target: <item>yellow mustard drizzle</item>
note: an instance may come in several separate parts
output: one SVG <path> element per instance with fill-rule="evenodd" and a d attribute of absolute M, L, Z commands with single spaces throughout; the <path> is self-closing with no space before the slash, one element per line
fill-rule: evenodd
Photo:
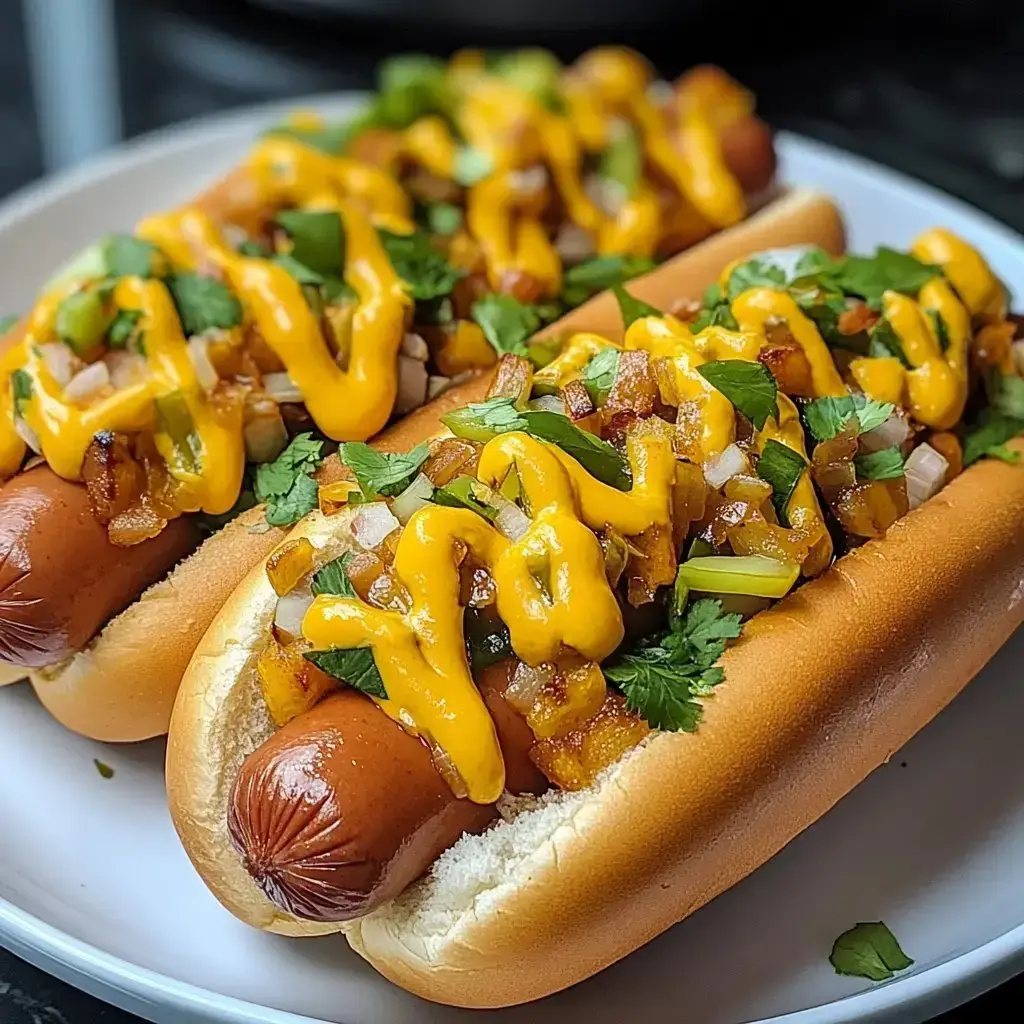
<path fill-rule="evenodd" d="M 255 146 L 248 158 L 246 166 L 255 187 L 257 203 L 267 206 L 306 206 L 312 198 L 327 196 L 353 200 L 372 216 L 376 225 L 396 230 L 411 231 L 411 201 L 399 183 L 387 172 L 371 164 L 344 157 L 331 156 L 295 140 L 281 137 L 268 137 Z"/>
<path fill-rule="evenodd" d="M 192 208 L 148 219 L 139 226 L 137 233 L 157 245 L 177 266 L 194 267 L 201 259 L 210 261 L 221 269 L 260 333 L 284 364 L 319 429 L 336 440 L 363 440 L 383 427 L 391 413 L 397 393 L 397 356 L 404 332 L 405 315 L 410 302 L 369 218 L 352 200 L 311 196 L 320 208 L 335 209 L 342 217 L 346 238 L 345 280 L 355 289 L 359 301 L 353 317 L 352 340 L 347 369 L 339 367 L 296 280 L 281 267 L 266 260 L 246 257 L 231 251 L 206 215 Z"/>
<path fill-rule="evenodd" d="M 672 316 L 658 317 L 638 318 L 627 330 L 624 343 L 627 349 L 645 350 L 654 358 L 668 359 L 673 371 L 675 388 L 680 401 L 691 401 L 696 403 L 700 411 L 701 429 L 700 445 L 704 460 L 720 454 L 735 438 L 735 413 L 731 402 L 699 373 L 697 368 L 708 361 L 700 351 L 692 334 L 684 324 Z"/>
<path fill-rule="evenodd" d="M 910 252 L 920 260 L 941 266 L 944 276 L 930 279 L 920 290 L 916 301 L 895 291 L 883 294 L 883 314 L 898 338 L 911 369 L 907 369 L 896 357 L 859 358 L 851 362 L 850 372 L 864 392 L 877 400 L 906 405 L 914 418 L 925 425 L 937 429 L 949 429 L 961 419 L 967 398 L 969 379 L 969 350 L 972 334 L 972 316 L 982 323 L 981 331 L 999 327 L 1006 313 L 1006 291 L 977 251 L 946 229 L 933 229 L 916 238 Z M 944 352 L 932 316 L 940 318 L 945 328 L 947 344 Z"/>
<path fill-rule="evenodd" d="M 777 320 L 785 322 L 790 334 L 802 349 L 811 367 L 813 391 L 816 397 L 847 395 L 848 390 L 835 366 L 830 352 L 813 321 L 806 316 L 789 294 L 784 291 L 757 286 L 741 293 L 731 304 L 731 311 L 741 331 L 764 336 L 768 321 Z"/>
<path fill-rule="evenodd" d="M 811 535 L 819 533 L 819 538 L 810 549 L 801 568 L 803 575 L 813 577 L 823 571 L 830 563 L 833 549 L 809 471 L 805 471 L 801 476 L 794 490 L 787 509 L 787 514 L 792 527 Z M 769 416 L 757 440 L 757 449 L 760 454 L 768 440 L 774 440 L 787 446 L 807 460 L 804 432 L 796 405 L 780 391 L 777 396 L 779 411 L 779 419 Z"/>
<path fill-rule="evenodd" d="M 556 357 L 534 374 L 534 386 L 541 385 L 549 389 L 557 390 L 579 377 L 583 369 L 596 354 L 606 348 L 620 348 L 615 343 L 599 335 L 587 332 L 581 332 L 570 337 Z"/>
<path fill-rule="evenodd" d="M 9 395 L 11 374 L 19 368 L 31 381 L 31 396 L 20 401 L 20 414 L 39 439 L 42 454 L 55 473 L 67 479 L 79 479 L 86 452 L 95 435 L 103 430 L 132 432 L 153 428 L 156 443 L 176 483 L 175 502 L 183 512 L 225 513 L 236 501 L 244 468 L 241 409 L 237 401 L 213 405 L 199 383 L 171 298 L 165 286 L 159 281 L 123 277 L 113 295 L 119 308 L 140 310 L 146 339 L 146 378 L 84 408 L 65 399 L 62 386 L 51 376 L 36 346 L 52 341 L 57 305 L 75 285 L 67 285 L 43 297 L 32 312 L 24 341 L 6 356 L 0 369 L 0 390 Z M 198 442 L 198 466 L 182 454 L 176 438 L 159 429 L 156 411 L 160 400 L 172 397 L 183 402 L 191 420 L 191 431 Z M 0 426 L 3 475 L 16 473 L 25 449 L 9 442 L 14 420 L 5 415 Z"/>
<path fill-rule="evenodd" d="M 925 232 L 916 239 L 910 249 L 911 254 L 923 262 L 939 265 L 955 289 L 970 315 L 989 321 L 1000 321 L 1006 318 L 1006 291 L 999 279 L 994 275 L 979 252 L 948 229 L 935 228 Z"/>
<path fill-rule="evenodd" d="M 656 522 L 669 523 L 674 461 L 670 441 L 662 435 L 639 435 L 627 453 L 634 473 L 634 489 L 627 495 L 596 481 L 563 452 L 517 431 L 495 437 L 482 450 L 477 477 L 488 485 L 499 484 L 514 466 L 533 520 L 521 538 L 511 542 L 473 512 L 427 505 L 412 516 L 397 545 L 393 570 L 409 591 L 412 609 L 407 615 L 376 609 L 357 600 L 323 595 L 316 598 L 304 617 L 302 635 L 317 648 L 367 646 L 387 653 L 376 661 L 389 698 L 377 701 L 386 714 L 416 734 L 427 735 L 445 751 L 464 782 L 469 798 L 482 804 L 495 801 L 504 787 L 504 765 L 493 726 L 467 665 L 462 630 L 459 564 L 466 550 L 491 570 L 497 588 L 497 611 L 509 628 L 512 647 L 523 661 L 534 666 L 553 659 L 567 646 L 594 662 L 605 659 L 623 639 L 622 615 L 605 575 L 603 554 L 594 530 L 609 525 L 627 534 Z"/>

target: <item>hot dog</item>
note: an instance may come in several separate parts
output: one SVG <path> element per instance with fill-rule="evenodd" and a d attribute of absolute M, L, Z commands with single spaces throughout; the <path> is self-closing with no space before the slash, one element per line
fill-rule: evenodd
<path fill-rule="evenodd" d="M 446 65 L 413 59 L 386 66 L 371 106 L 341 130 L 307 114 L 273 128 L 225 178 L 182 208 L 145 218 L 130 236 L 110 236 L 64 267 L 0 347 L 0 557 L 12 582 L 0 612 L 0 682 L 30 676 L 45 705 L 70 728 L 105 741 L 136 741 L 165 731 L 175 688 L 193 647 L 220 603 L 308 507 L 315 443 L 365 440 L 466 377 L 493 366 L 499 353 L 603 289 L 708 236 L 726 237 L 773 195 L 774 157 L 770 133 L 754 114 L 752 97 L 723 74 L 706 69 L 648 98 L 653 73 L 637 54 L 615 49 L 594 51 L 565 70 L 545 54 L 509 55 L 492 68 L 465 52 Z M 189 626 L 154 651 L 151 629 L 170 599 Z M 269 493 L 281 475 L 305 495 L 305 503 L 278 492 L 267 521 L 260 512 L 223 523 Z M 582 135 L 573 132 L 569 109 L 581 112 Z M 84 586 L 68 598 L 68 577 Z"/>
<path fill-rule="evenodd" d="M 504 355 L 486 400 L 444 413 L 445 437 L 406 431 L 407 460 L 378 464 L 356 445 L 339 452 L 357 479 L 305 521 L 233 594 L 200 644 L 179 693 L 168 739 L 167 778 L 171 816 L 190 858 L 219 901 L 246 923 L 287 935 L 340 932 L 387 977 L 429 1000 L 486 1008 L 529 1001 L 575 983 L 633 950 L 752 871 L 834 804 L 952 699 L 1023 620 L 1024 482 L 1018 322 L 1006 312 L 1006 291 L 976 250 L 944 228 L 914 238 L 907 251 L 837 258 L 808 245 L 726 257 L 717 280 L 696 303 L 662 271 L 658 283 L 680 316 L 651 307 L 652 280 L 619 294 L 616 318 L 593 316 L 547 365 L 534 371 L 523 357 Z"/>

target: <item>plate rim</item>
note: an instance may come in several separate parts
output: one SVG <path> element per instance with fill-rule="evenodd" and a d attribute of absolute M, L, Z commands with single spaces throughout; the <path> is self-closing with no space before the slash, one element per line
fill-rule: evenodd
<path fill-rule="evenodd" d="M 43 971 L 62 968 L 59 977 L 82 989 L 82 982 L 95 981 L 103 987 L 97 997 L 134 1013 L 148 1016 L 147 1006 L 221 1024 L 326 1024 L 320 1020 L 225 995 L 141 966 L 74 937 L 0 896 L 0 944 Z M 1011 978 L 1024 964 L 1024 922 L 979 946 L 910 975 L 826 1003 L 759 1020 L 750 1024 L 847 1024 L 868 1020 L 891 1020 L 916 1011 L 943 1012 Z M 0 233 L 54 201 L 113 173 L 158 158 L 161 153 L 239 130 L 301 107 L 338 111 L 354 106 L 366 93 L 341 91 L 241 107 L 178 122 L 131 139 L 70 169 L 20 188 L 0 203 Z M 1007 245 L 1024 250 L 1024 236 L 987 213 L 931 185 L 843 149 L 794 133 L 781 131 L 776 134 L 780 153 L 784 158 L 791 152 L 830 162 L 840 161 L 876 178 L 884 188 L 915 201 L 923 198 L 938 201 L 983 225 Z"/>

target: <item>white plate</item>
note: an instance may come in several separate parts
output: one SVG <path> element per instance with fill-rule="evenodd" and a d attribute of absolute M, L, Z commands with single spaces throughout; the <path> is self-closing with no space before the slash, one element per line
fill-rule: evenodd
<path fill-rule="evenodd" d="M 638 953 L 568 993 L 501 1015 L 504 1021 L 627 1020 L 729 1023 L 784 1017 L 790 1023 L 923 1020 L 1024 968 L 1024 758 L 1020 757 L 1024 690 L 1019 684 L 1023 632 L 950 709 L 847 799 L 755 875 Z M 40 967 L 154 1021 L 299 1022 L 298 1015 L 351 1024 L 460 1021 L 471 1014 L 426 1004 L 383 981 L 338 939 L 296 941 L 261 935 L 236 922 L 208 895 L 177 844 L 162 800 L 162 743 L 108 749 L 61 731 L 19 685 L 0 692 L 0 941 Z M 95 236 L 188 196 L 244 152 L 257 126 L 274 121 L 266 108 L 170 131 L 13 199 L 0 214 L 0 311 L 18 310 L 58 263 Z M 785 178 L 825 188 L 840 199 L 851 220 L 851 246 L 905 245 L 914 233 L 937 222 L 948 225 L 978 244 L 1017 294 L 1024 292 L 1024 244 L 1017 235 L 947 197 L 846 154 L 794 137 L 780 139 Z M 834 936 L 856 921 L 885 919 L 917 962 L 914 970 L 881 987 L 835 976 L 826 960 Z M 114 779 L 103 780 L 92 765 L 97 756 L 117 769 Z"/>

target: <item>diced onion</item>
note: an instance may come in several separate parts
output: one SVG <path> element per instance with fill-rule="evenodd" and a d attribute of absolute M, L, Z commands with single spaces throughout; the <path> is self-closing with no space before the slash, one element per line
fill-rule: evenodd
<path fill-rule="evenodd" d="M 504 692 L 505 700 L 516 710 L 523 714 L 529 713 L 545 686 L 549 685 L 555 679 L 555 667 L 549 663 L 535 667 L 520 663 L 517 667 L 509 684 Z"/>
<path fill-rule="evenodd" d="M 395 405 L 395 413 L 404 414 L 423 405 L 426 400 L 428 380 L 428 375 L 424 362 L 404 355 L 398 355 L 398 392 Z"/>
<path fill-rule="evenodd" d="M 202 335 L 197 335 L 189 338 L 188 345 L 191 358 L 196 371 L 197 378 L 200 384 L 206 391 L 211 392 L 216 388 L 219 378 L 209 354 L 209 339 Z"/>
<path fill-rule="evenodd" d="M 859 440 L 860 445 L 864 452 L 871 453 L 895 446 L 899 447 L 909 438 L 911 431 L 909 423 L 905 417 L 893 414 L 880 425 L 865 433 L 860 435 Z"/>
<path fill-rule="evenodd" d="M 559 230 L 555 239 L 555 248 L 559 255 L 565 263 L 573 264 L 581 262 L 596 254 L 595 239 L 589 232 L 577 225 L 567 221 Z"/>
<path fill-rule="evenodd" d="M 41 454 L 41 443 L 39 438 L 35 431 L 19 416 L 14 419 L 14 427 L 16 432 L 21 439 L 31 450 L 37 454 Z"/>
<path fill-rule="evenodd" d="M 400 528 L 400 523 L 386 503 L 382 501 L 361 505 L 353 518 L 352 527 L 354 538 L 361 547 L 368 550 L 376 549 L 391 533 Z"/>
<path fill-rule="evenodd" d="M 244 427 L 243 432 L 247 461 L 261 463 L 270 462 L 278 457 L 288 444 L 288 436 L 286 427 L 280 415 L 261 415 L 249 420 Z"/>
<path fill-rule="evenodd" d="M 949 465 L 945 457 L 925 442 L 915 448 L 905 462 L 905 473 L 909 508 L 914 509 L 938 492 L 944 484 Z"/>
<path fill-rule="evenodd" d="M 267 396 L 277 403 L 301 403 L 303 399 L 302 393 L 286 372 L 276 372 L 263 375 L 263 385 Z"/>
<path fill-rule="evenodd" d="M 103 361 L 108 367 L 111 383 L 114 388 L 119 390 L 139 382 L 146 374 L 146 358 L 137 353 L 124 350 L 112 350 L 103 357 Z"/>
<path fill-rule="evenodd" d="M 537 192 L 545 188 L 548 183 L 548 174 L 546 168 L 541 165 L 537 165 L 523 170 L 511 172 L 508 179 L 512 187 L 521 193 L 528 193 Z"/>
<path fill-rule="evenodd" d="M 712 457 L 704 465 L 704 475 L 707 482 L 713 488 L 721 488 L 728 480 L 737 475 L 750 473 L 750 465 L 747 456 L 739 446 L 734 443 L 728 446 L 720 455 Z"/>
<path fill-rule="evenodd" d="M 88 366 L 76 374 L 64 388 L 65 398 L 75 402 L 83 402 L 96 394 L 111 383 L 110 373 L 106 364 L 102 360 Z"/>
<path fill-rule="evenodd" d="M 588 197 L 607 215 L 613 216 L 617 214 L 628 198 L 627 190 L 618 182 L 595 174 L 588 174 L 584 181 L 584 190 Z"/>
<path fill-rule="evenodd" d="M 431 400 L 438 396 L 452 386 L 452 378 L 439 375 L 428 376 L 427 395 L 428 399 Z"/>
<path fill-rule="evenodd" d="M 277 629 L 285 632 L 296 638 L 301 637 L 301 625 L 306 612 L 312 603 L 314 598 L 311 590 L 305 587 L 301 587 L 279 598 L 276 607 L 274 623 Z"/>
<path fill-rule="evenodd" d="M 794 245 L 769 249 L 755 254 L 752 258 L 783 271 L 788 282 L 797 277 L 797 267 L 802 257 L 814 249 L 811 245 Z"/>
<path fill-rule="evenodd" d="M 403 340 L 400 352 L 404 355 L 422 362 L 426 362 L 429 357 L 429 349 L 425 340 L 418 334 L 409 332 L 405 334 Z"/>
<path fill-rule="evenodd" d="M 521 538 L 530 527 L 532 521 L 516 504 L 504 498 L 495 492 L 489 499 L 499 510 L 494 522 L 494 527 L 508 539 L 514 542 Z"/>
<path fill-rule="evenodd" d="M 79 372 L 83 365 L 68 345 L 61 342 L 40 345 L 38 351 L 49 373 L 62 388 L 67 386 L 73 377 Z"/>
<path fill-rule="evenodd" d="M 564 402 L 560 396 L 554 395 L 547 395 L 538 397 L 528 402 L 528 407 L 533 410 L 547 411 L 557 413 L 561 415 L 566 415 L 566 407 Z"/>
<path fill-rule="evenodd" d="M 398 495 L 393 501 L 392 510 L 399 522 L 405 525 L 416 511 L 428 503 L 433 494 L 433 486 L 429 478 L 421 472 L 414 479 L 409 486 Z"/>
<path fill-rule="evenodd" d="M 221 233 L 232 249 L 238 249 L 245 242 L 249 240 L 249 235 L 244 229 L 237 225 L 231 223 L 220 226 Z"/>
<path fill-rule="evenodd" d="M 428 738 L 428 746 L 433 764 L 438 773 L 447 784 L 456 798 L 462 799 L 468 796 L 468 789 L 462 777 L 450 756 L 444 749 L 431 738 Z"/>

